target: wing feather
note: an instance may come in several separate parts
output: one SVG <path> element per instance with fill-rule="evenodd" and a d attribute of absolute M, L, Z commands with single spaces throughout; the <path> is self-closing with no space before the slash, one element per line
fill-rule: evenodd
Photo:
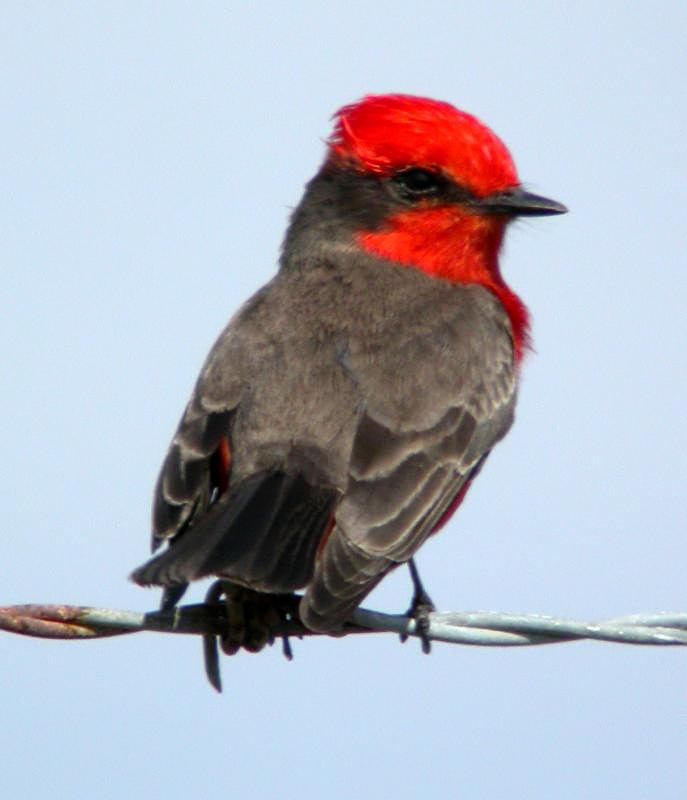
<path fill-rule="evenodd" d="M 479 469 L 491 448 L 506 433 L 512 422 L 516 391 L 512 354 L 510 359 L 501 358 L 494 369 L 464 393 L 463 402 L 444 411 L 443 416 L 435 415 L 436 424 L 410 431 L 406 420 L 401 431 L 369 414 L 363 417 L 358 428 L 351 459 L 351 476 L 347 491 L 336 511 L 336 524 L 317 562 L 313 578 L 301 603 L 301 615 L 308 626 L 316 630 L 333 630 L 343 622 L 385 574 L 410 558 L 438 526 Z M 432 418 L 426 412 L 422 419 Z"/>

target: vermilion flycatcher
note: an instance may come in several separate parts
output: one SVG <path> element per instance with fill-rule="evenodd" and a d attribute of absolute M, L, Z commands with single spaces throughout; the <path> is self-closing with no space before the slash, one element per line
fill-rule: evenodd
<path fill-rule="evenodd" d="M 137 583 L 171 587 L 170 596 L 194 579 L 213 574 L 262 593 L 288 593 L 302 588 L 301 619 L 312 631 L 335 632 L 387 572 L 406 561 L 453 513 L 493 446 L 506 434 L 513 420 L 519 363 L 528 339 L 527 308 L 502 279 L 497 256 L 507 224 L 515 217 L 564 213 L 563 205 L 522 190 L 511 156 L 501 141 L 477 119 L 443 102 L 403 95 L 369 96 L 339 111 L 323 165 L 309 184 L 287 230 L 278 274 L 243 306 L 221 334 L 207 358 L 165 460 L 154 495 L 153 548 L 165 542 L 168 547 L 132 574 Z"/>

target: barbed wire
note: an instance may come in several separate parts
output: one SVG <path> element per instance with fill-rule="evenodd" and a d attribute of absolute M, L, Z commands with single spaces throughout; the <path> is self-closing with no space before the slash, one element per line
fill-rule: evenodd
<path fill-rule="evenodd" d="M 428 614 L 426 631 L 421 631 L 415 619 L 404 615 L 396 615 L 358 608 L 345 626 L 341 635 L 364 633 L 394 633 L 402 637 L 426 635 L 428 641 L 481 646 L 529 646 L 584 640 L 590 640 L 639 645 L 687 646 L 687 613 L 670 613 L 639 614 L 599 621 L 588 622 L 541 615 L 488 612 L 432 612 Z M 203 636 L 206 673 L 213 686 L 221 692 L 217 646 L 218 641 L 225 652 L 234 653 L 241 647 L 224 641 L 228 624 L 226 603 L 206 602 L 163 611 L 139 612 L 82 606 L 30 604 L 0 607 L 0 630 L 39 638 L 80 640 L 115 636 L 147 631 L 166 633 L 199 635 Z M 295 613 L 287 612 L 271 627 L 270 636 L 254 650 L 281 637 L 287 659 L 292 657 L 288 638 L 320 635 L 305 628 Z"/>

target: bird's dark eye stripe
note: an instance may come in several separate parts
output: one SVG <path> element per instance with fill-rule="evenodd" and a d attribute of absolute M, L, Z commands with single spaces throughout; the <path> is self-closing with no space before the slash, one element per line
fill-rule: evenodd
<path fill-rule="evenodd" d="M 428 196 L 438 194 L 445 186 L 445 181 L 441 175 L 433 171 L 419 167 L 410 167 L 395 174 L 392 179 L 399 188 L 409 195 L 414 196 Z"/>
<path fill-rule="evenodd" d="M 412 202 L 426 198 L 433 198 L 440 202 L 470 204 L 476 200 L 474 194 L 467 188 L 455 182 L 441 172 L 421 167 L 410 167 L 399 171 L 391 176 L 391 185 L 396 195 L 406 202 Z"/>

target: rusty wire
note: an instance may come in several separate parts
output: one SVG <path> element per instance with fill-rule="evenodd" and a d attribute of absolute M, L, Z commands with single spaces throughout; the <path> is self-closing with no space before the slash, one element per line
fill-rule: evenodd
<path fill-rule="evenodd" d="M 484 646 L 527 646 L 583 640 L 591 640 L 640 645 L 687 645 L 687 613 L 640 614 L 595 622 L 578 621 L 539 615 L 486 612 L 431 612 L 428 618 L 427 638 L 431 641 Z M 114 636 L 146 631 L 203 636 L 208 678 L 215 688 L 221 689 L 216 644 L 224 634 L 226 625 L 226 609 L 222 603 L 204 603 L 182 606 L 168 611 L 138 612 L 80 606 L 34 604 L 0 607 L 0 630 L 41 638 L 80 640 Z M 408 616 L 386 614 L 361 608 L 354 613 L 342 634 L 387 632 L 408 636 L 419 636 L 416 620 Z M 317 635 L 305 628 L 295 616 L 289 616 L 273 628 L 270 643 L 277 637 L 283 639 L 285 656 L 290 657 L 289 638 Z"/>

